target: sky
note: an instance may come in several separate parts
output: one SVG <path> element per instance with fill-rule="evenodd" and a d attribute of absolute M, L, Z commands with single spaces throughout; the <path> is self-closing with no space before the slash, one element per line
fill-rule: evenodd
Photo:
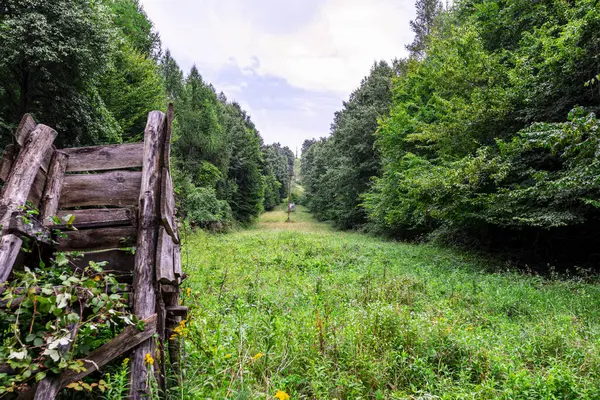
<path fill-rule="evenodd" d="M 358 87 L 375 61 L 406 57 L 405 45 L 411 42 L 413 37 L 408 24 L 415 16 L 414 0 L 141 0 L 144 9 L 160 34 L 164 49 L 168 48 L 185 73 L 195 64 L 205 80 L 213 84 L 218 92 L 223 91 L 229 100 L 235 100 L 249 113 L 266 144 L 278 142 L 296 151 L 305 139 L 329 136 L 334 112 L 340 110 L 352 91 Z"/>

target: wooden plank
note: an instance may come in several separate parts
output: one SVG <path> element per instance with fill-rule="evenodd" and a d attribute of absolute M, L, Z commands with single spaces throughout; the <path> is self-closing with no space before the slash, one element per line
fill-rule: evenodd
<path fill-rule="evenodd" d="M 174 108 L 173 103 L 169 103 L 167 112 L 166 116 L 167 120 L 166 125 L 167 123 L 166 130 L 165 145 L 163 151 L 163 158 L 162 165 L 170 171 L 170 155 L 172 135 L 172 125 L 174 118 Z"/>
<path fill-rule="evenodd" d="M 71 231 L 63 231 L 64 237 L 58 237 L 58 251 L 71 251 L 94 250 L 122 248 L 134 246 L 136 242 L 137 232 L 136 228 L 132 226 L 124 226 L 122 227 L 115 227 L 99 228 Z"/>
<path fill-rule="evenodd" d="M 18 145 L 22 147 L 30 133 L 38 126 L 36 122 L 31 115 L 27 113 L 28 114 L 24 114 L 19 124 L 15 133 L 15 138 Z"/>
<path fill-rule="evenodd" d="M 24 206 L 31 187 L 39 170 L 39 162 L 44 153 L 52 144 L 56 136 L 56 132 L 50 128 L 41 124 L 30 133 L 25 141 L 22 149 L 16 158 L 9 176 L 0 194 L 0 224 L 4 233 L 10 225 L 10 220 L 14 213 Z M 22 243 L 21 239 L 13 235 L 6 235 L 3 239 L 0 249 L 0 285 L 8 278 L 19 249 Z"/>
<path fill-rule="evenodd" d="M 38 206 L 42 197 L 46 181 L 46 174 L 40 169 L 38 169 L 33 183 L 28 193 L 27 200 L 32 203 L 34 207 Z"/>
<path fill-rule="evenodd" d="M 2 155 L 2 159 L 0 161 L 0 179 L 3 183 L 7 180 L 13 164 L 16 151 L 15 150 L 15 145 L 10 144 L 5 147 Z"/>
<path fill-rule="evenodd" d="M 166 309 L 167 313 L 171 314 L 171 315 L 184 317 L 187 316 L 188 312 L 188 307 L 178 305 L 176 306 L 167 306 Z"/>
<path fill-rule="evenodd" d="M 8 278 L 12 269 L 12 267 L 19 253 L 22 243 L 22 239 L 17 236 L 13 234 L 4 234 L 0 239 L 0 284 L 5 282 Z"/>
<path fill-rule="evenodd" d="M 55 398 L 59 391 L 71 383 L 79 381 L 88 375 L 97 370 L 116 358 L 149 339 L 157 332 L 157 321 L 156 314 L 143 320 L 144 330 L 139 330 L 134 326 L 129 326 L 121 333 L 113 339 L 93 352 L 84 359 L 78 360 L 83 362 L 85 370 L 80 372 L 70 370 L 66 370 L 62 375 L 46 378 L 58 381 L 52 384 L 48 383 L 44 386 L 51 388 L 51 391 L 45 391 L 40 392 L 40 388 L 39 384 L 33 387 L 29 390 L 19 395 L 18 400 L 28 400 L 32 399 L 41 400 L 47 400 Z"/>
<path fill-rule="evenodd" d="M 179 239 L 177 233 L 177 229 L 175 219 L 175 200 L 172 180 L 169 171 L 166 167 L 162 167 L 161 197 L 160 201 L 161 219 L 163 225 L 175 243 L 179 243 Z"/>
<path fill-rule="evenodd" d="M 74 219 L 73 226 L 78 229 L 130 225 L 137 227 L 136 207 L 128 207 L 125 208 L 91 209 L 77 210 L 61 210 L 57 212 L 57 216 L 63 224 L 55 225 L 50 221 L 50 224 L 57 229 L 64 229 L 67 227 L 65 223 L 64 218 L 69 215 L 73 215 Z"/>
<path fill-rule="evenodd" d="M 110 273 L 114 273 L 115 275 L 132 274 L 134 267 L 135 256 L 131 251 L 115 249 L 101 251 L 84 253 L 80 258 L 71 260 L 72 268 L 79 269 L 83 269 L 88 266 L 91 261 L 96 263 L 103 262 L 109 263 L 103 267 L 104 271 Z"/>
<path fill-rule="evenodd" d="M 174 260 L 173 262 L 174 272 L 175 278 L 176 278 L 178 282 L 180 282 L 183 275 L 182 271 L 181 256 L 181 246 L 178 244 L 174 249 L 173 256 Z"/>
<path fill-rule="evenodd" d="M 24 217 L 22 212 L 18 212 L 20 213 L 14 214 L 10 221 L 8 232 L 16 235 L 20 237 L 24 236 L 41 242 L 49 245 L 52 244 L 51 236 L 50 232 L 38 219 L 30 217 Z"/>
<path fill-rule="evenodd" d="M 54 145 L 47 149 L 42 158 L 40 165 L 41 170 L 47 173 L 50 164 L 56 150 L 55 146 Z"/>
<path fill-rule="evenodd" d="M 162 225 L 159 229 L 156 259 L 156 280 L 161 283 L 176 283 L 176 279 L 174 273 L 174 264 L 173 266 L 174 259 L 173 254 L 175 245 L 171 237 Z"/>
<path fill-rule="evenodd" d="M 140 318 L 145 318 L 154 313 L 156 306 L 157 296 L 154 282 L 158 232 L 158 216 L 160 185 L 160 164 L 166 131 L 165 126 L 166 119 L 163 113 L 159 111 L 153 111 L 149 113 L 144 136 L 144 149 L 141 186 L 139 197 L 140 213 L 134 272 L 134 301 L 133 312 Z M 155 341 L 147 340 L 134 349 L 131 359 L 131 367 L 129 395 L 132 400 L 140 400 L 149 396 L 149 372 L 144 360 L 147 353 L 155 357 Z"/>
<path fill-rule="evenodd" d="M 56 215 L 58 208 L 60 196 L 65 176 L 65 173 L 68 160 L 68 155 L 63 152 L 56 151 L 50 165 L 47 180 L 41 201 L 40 210 L 40 217 L 43 223 L 47 225 L 49 221 L 48 218 Z"/>
<path fill-rule="evenodd" d="M 94 174 L 82 174 L 66 175 L 61 194 L 59 208 L 67 208 L 79 206 L 130 206 L 136 204 L 138 199 L 141 184 L 142 172 L 136 171 L 117 171 L 108 173 Z"/>
<path fill-rule="evenodd" d="M 142 166 L 142 160 L 144 143 L 131 143 L 129 144 L 123 144 L 85 147 L 64 149 L 63 151 L 69 155 L 69 160 L 67 172 L 97 171 L 104 170 L 110 170 L 130 168 L 138 168 Z"/>

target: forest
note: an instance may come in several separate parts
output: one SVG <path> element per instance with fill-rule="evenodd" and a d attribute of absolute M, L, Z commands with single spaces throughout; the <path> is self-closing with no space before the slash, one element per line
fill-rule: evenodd
<path fill-rule="evenodd" d="M 203 79 L 195 67 L 185 74 L 167 49 L 163 48 L 159 35 L 137 0 L 68 1 L 10 0 L 1 4 L 0 27 L 0 148 L 14 140 L 13 133 L 22 115 L 28 113 L 59 131 L 56 143 L 58 147 L 136 142 L 142 138 L 148 112 L 155 109 L 163 110 L 168 102 L 174 102 L 177 121 L 173 136 L 174 176 L 181 217 L 193 226 L 222 229 L 235 223 L 248 224 L 265 210 L 271 209 L 287 195 L 289 165 L 293 165 L 294 155 L 290 149 L 279 144 L 265 144 L 247 112 Z"/>
<path fill-rule="evenodd" d="M 282 143 L 265 143 L 249 112 L 206 79 L 195 65 L 184 72 L 138 0 L 0 0 L 0 149 L 19 149 L 19 158 L 30 150 L 17 139 L 24 113 L 35 119 L 29 138 L 39 131 L 58 132 L 32 160 L 31 183 L 42 172 L 44 193 L 69 193 L 67 180 L 99 182 L 114 174 L 131 177 L 129 203 L 88 203 L 85 198 L 62 207 L 56 197 L 54 211 L 39 231 L 40 210 L 23 196 L 17 212 L 5 192 L 27 164 L 12 160 L 0 197 L 1 236 L 20 242 L 16 250 L 0 245 L 0 303 L 0 398 L 119 399 L 491 399 L 600 399 L 600 252 L 600 117 L 600 5 L 597 0 L 415 0 L 416 16 L 410 23 L 413 40 L 408 45 L 398 42 L 397 59 L 371 60 L 371 68 L 333 115 L 329 132 L 303 142 L 300 157 Z M 111 145 L 144 152 L 138 163 L 102 168 L 52 169 L 85 146 Z M 101 228 L 108 245 L 96 248 L 62 246 L 82 231 L 89 245 Z M 121 215 L 117 226 L 95 220 L 78 229 L 77 215 Z M 17 236 L 23 226 L 43 235 Z M 46 171 L 41 167 L 47 153 L 52 155 Z M 4 268 L 9 251 L 14 256 L 9 269 Z M 144 316 L 135 311 L 144 300 Z M 37 396 L 50 386 L 54 393 Z M 287 200 L 298 204 L 292 213 Z"/>
<path fill-rule="evenodd" d="M 409 58 L 377 62 L 335 116 L 329 137 L 303 143 L 302 168 L 306 194 L 304 202 L 319 219 L 331 221 L 343 229 L 359 229 L 406 240 L 433 241 L 483 250 L 531 263 L 597 265 L 599 207 L 598 112 L 600 101 L 598 53 L 600 49 L 600 9 L 597 1 L 461 0 L 449 5 L 436 0 L 417 1 L 417 17 L 411 24 L 416 39 L 408 46 Z"/>

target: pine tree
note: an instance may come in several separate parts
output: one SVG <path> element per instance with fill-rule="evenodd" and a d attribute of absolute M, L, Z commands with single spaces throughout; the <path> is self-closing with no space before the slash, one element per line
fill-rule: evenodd
<path fill-rule="evenodd" d="M 415 5 L 417 13 L 416 19 L 410 22 L 411 29 L 415 33 L 415 37 L 412 43 L 405 47 L 410 51 L 412 57 L 419 59 L 422 59 L 425 55 L 427 44 L 427 37 L 431 32 L 434 26 L 436 17 L 440 14 L 443 9 L 442 4 L 440 0 L 417 0 Z"/>

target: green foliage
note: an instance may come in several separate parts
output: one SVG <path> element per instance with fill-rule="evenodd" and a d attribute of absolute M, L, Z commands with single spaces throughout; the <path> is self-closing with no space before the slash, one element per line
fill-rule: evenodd
<path fill-rule="evenodd" d="M 149 110 L 162 109 L 166 103 L 166 96 L 157 65 L 145 55 L 126 44 L 122 44 L 115 53 L 107 71 L 101 79 L 100 92 L 107 108 L 118 122 L 124 141 L 142 141 Z"/>
<path fill-rule="evenodd" d="M 262 215 L 256 228 L 220 236 L 198 232 L 189 237 L 189 292 L 184 291 L 183 300 L 190 310 L 186 336 L 186 369 L 195 373 L 188 376 L 178 398 L 267 398 L 282 390 L 294 398 L 328 399 L 463 398 L 503 399 L 598 398 L 600 383 L 600 314 L 597 305 L 600 293 L 596 280 L 546 278 L 521 274 L 494 265 L 485 260 L 428 245 L 394 243 L 354 233 L 339 233 L 313 221 L 301 206 L 288 224 L 283 210 Z"/>
<path fill-rule="evenodd" d="M 336 112 L 332 126 L 332 136 L 324 142 L 305 142 L 302 155 L 302 177 L 310 210 L 319 218 L 333 221 L 342 228 L 354 228 L 366 223 L 366 214 L 361 205 L 360 196 L 370 189 L 372 177 L 380 175 L 380 153 L 375 147 L 375 135 L 378 119 L 388 114 L 392 99 L 391 89 L 393 76 L 403 68 L 404 62 L 395 62 L 393 68 L 385 62 L 380 62 L 373 65 L 369 76 L 365 78 L 358 89 L 352 93 L 343 110 Z"/>
<path fill-rule="evenodd" d="M 231 209 L 225 200 L 219 200 L 214 189 L 203 187 L 194 187 L 185 199 L 186 209 L 186 214 L 189 221 L 194 224 L 204 227 L 211 227 L 211 225 L 216 223 L 223 224 L 227 224 L 231 223 L 233 218 Z"/>
<path fill-rule="evenodd" d="M 129 45 L 146 58 L 150 58 L 156 55 L 161 49 L 161 44 L 159 34 L 153 30 L 153 23 L 149 20 L 142 7 L 139 0 L 106 0 L 106 5 L 112 10 L 112 18 L 114 25 L 119 28 Z"/>
<path fill-rule="evenodd" d="M 9 141 L 13 130 L 23 114 L 27 112 L 33 113 L 35 117 L 57 128 L 62 133 L 57 139 L 58 145 L 67 145 L 117 140 L 119 133 L 96 89 L 96 81 L 106 70 L 112 53 L 111 44 L 115 33 L 110 26 L 110 14 L 100 2 L 57 0 L 10 0 L 2 3 L 3 11 L 0 15 L 0 79 L 0 118 L 8 129 L 0 132 L 3 144 Z"/>
<path fill-rule="evenodd" d="M 422 59 L 410 61 L 406 70 L 394 79 L 394 99 L 389 115 L 379 121 L 378 145 L 381 150 L 384 171 L 372 191 L 362 195 L 372 227 L 381 232 L 410 238 L 432 233 L 451 232 L 452 237 L 468 236 L 482 243 L 488 241 L 504 246 L 510 236 L 518 247 L 563 247 L 590 251 L 564 239 L 573 234 L 580 234 L 580 242 L 595 246 L 589 228 L 598 217 L 594 201 L 597 195 L 596 160 L 584 150 L 594 145 L 597 122 L 593 115 L 576 108 L 567 123 L 568 112 L 578 105 L 590 112 L 599 109 L 597 89 L 592 83 L 599 70 L 595 59 L 600 41 L 598 8 L 595 1 L 564 2 L 560 1 L 533 2 L 522 0 L 498 1 L 464 0 L 440 15 L 427 38 L 427 50 Z"/>
<path fill-rule="evenodd" d="M 69 266 L 69 260 L 64 253 L 58 253 L 51 265 L 33 269 L 27 268 L 22 272 L 14 272 L 14 277 L 3 292 L 0 313 L 0 364 L 8 364 L 17 373 L 13 375 L 0 374 L 0 393 L 15 392 L 24 385 L 39 381 L 49 374 L 57 374 L 66 370 L 78 371 L 85 368 L 79 359 L 109 340 L 126 324 L 134 324 L 134 317 L 128 312 L 127 295 L 123 293 L 123 288 L 112 275 L 103 272 L 104 263 L 93 263 L 74 275 Z M 77 325 L 77 336 L 71 333 Z"/>

